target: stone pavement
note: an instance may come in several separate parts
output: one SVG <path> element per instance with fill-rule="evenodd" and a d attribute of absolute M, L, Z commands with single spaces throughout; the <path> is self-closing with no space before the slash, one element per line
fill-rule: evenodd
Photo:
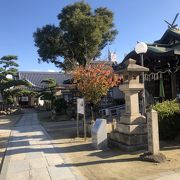
<path fill-rule="evenodd" d="M 25 113 L 21 119 L 14 128 L 11 132 L 11 134 L 3 165 L 1 172 L 0 179 L 1 180 L 42 180 L 40 179 L 47 180 L 54 180 L 69 179 L 67 180 L 81 179 L 81 177 L 73 172 L 73 170 L 68 167 L 63 166 L 64 162 L 63 158 L 55 150 L 45 131 L 38 121 L 36 113 L 32 112 L 33 113 Z"/>

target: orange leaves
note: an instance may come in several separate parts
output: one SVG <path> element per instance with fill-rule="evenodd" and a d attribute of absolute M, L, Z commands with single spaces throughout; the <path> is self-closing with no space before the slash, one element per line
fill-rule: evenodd
<path fill-rule="evenodd" d="M 112 67 L 109 66 L 105 64 L 94 64 L 86 67 L 78 67 L 73 73 L 73 78 L 77 88 L 83 95 L 87 100 L 95 104 L 100 101 L 101 97 L 105 96 L 110 88 L 118 85 L 118 77 L 116 77 L 113 71 Z"/>

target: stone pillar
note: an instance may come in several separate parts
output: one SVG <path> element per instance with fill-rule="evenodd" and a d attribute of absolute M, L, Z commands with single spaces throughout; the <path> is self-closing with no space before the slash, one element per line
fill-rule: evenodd
<path fill-rule="evenodd" d="M 155 162 L 159 163 L 164 162 L 166 161 L 166 157 L 161 152 L 160 154 L 159 145 L 159 139 L 158 122 L 158 113 L 154 110 L 152 109 L 147 112 L 147 120 L 148 138 L 148 152 L 141 155 L 140 156 L 140 160 L 146 161 Z"/>
<path fill-rule="evenodd" d="M 159 154 L 159 138 L 158 121 L 158 116 L 157 111 L 156 111 L 152 109 L 153 110 L 148 111 L 147 114 L 147 121 L 148 137 L 148 151 L 153 154 L 155 155 Z"/>

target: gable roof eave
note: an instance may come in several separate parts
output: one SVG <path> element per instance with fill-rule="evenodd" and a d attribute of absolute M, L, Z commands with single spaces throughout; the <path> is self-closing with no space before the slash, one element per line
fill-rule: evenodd
<path fill-rule="evenodd" d="M 161 39 L 154 41 L 154 43 L 165 44 L 167 44 L 170 40 L 171 39 L 173 38 L 180 41 L 180 29 L 178 28 L 168 28 L 161 38 Z"/>

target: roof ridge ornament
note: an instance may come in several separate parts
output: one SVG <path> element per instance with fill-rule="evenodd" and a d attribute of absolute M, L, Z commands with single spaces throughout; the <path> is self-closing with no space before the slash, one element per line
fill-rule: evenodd
<path fill-rule="evenodd" d="M 168 24 L 168 28 L 175 28 L 179 25 L 175 24 L 175 23 L 179 15 L 179 13 L 177 13 L 174 18 L 173 22 L 171 23 L 167 22 L 169 21 L 163 20 Z"/>

